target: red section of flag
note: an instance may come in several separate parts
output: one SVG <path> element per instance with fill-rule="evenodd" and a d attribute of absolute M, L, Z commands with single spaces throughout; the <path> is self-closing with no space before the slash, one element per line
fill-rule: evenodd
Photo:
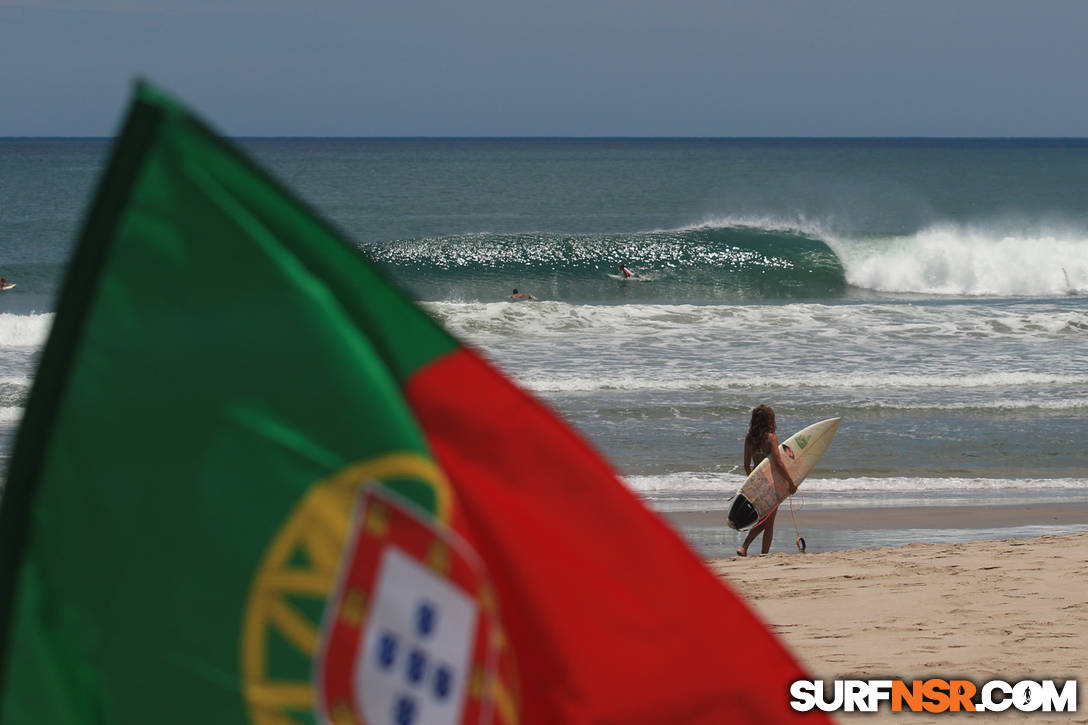
<path fill-rule="evenodd" d="M 509 636 L 518 675 L 520 723 L 572 724 L 609 722 L 640 723 L 827 722 L 819 713 L 796 713 L 789 708 L 789 683 L 806 675 L 781 644 L 732 592 L 707 569 L 681 538 L 630 493 L 600 456 L 545 407 L 518 389 L 470 350 L 460 349 L 425 367 L 404 388 L 437 459 L 453 485 L 458 510 L 455 520 L 483 557 L 497 590 L 499 615 Z"/>

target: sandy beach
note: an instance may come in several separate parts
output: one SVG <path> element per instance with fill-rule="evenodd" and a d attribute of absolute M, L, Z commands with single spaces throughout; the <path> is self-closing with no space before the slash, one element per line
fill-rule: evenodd
<path fill-rule="evenodd" d="M 942 722 L 951 717 L 973 721 L 1088 722 L 1088 706 L 1083 689 L 1088 677 L 1088 533 L 948 544 L 924 544 L 806 554 L 783 554 L 712 560 L 708 564 L 757 610 L 817 679 L 927 679 L 931 677 L 970 679 L 978 684 L 995 678 L 1007 681 L 1076 678 L 1079 682 L 1077 713 L 1030 713 L 915 715 L 888 712 L 836 716 L 842 721 L 863 718 L 867 722 Z"/>

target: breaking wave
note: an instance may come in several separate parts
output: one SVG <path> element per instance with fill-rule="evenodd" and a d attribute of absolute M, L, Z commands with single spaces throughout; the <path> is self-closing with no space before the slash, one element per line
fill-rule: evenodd
<path fill-rule="evenodd" d="M 842 236 L 813 223 L 747 218 L 721 218 L 678 229 L 616 234 L 565 234 L 550 232 L 515 234 L 478 233 L 369 244 L 363 249 L 421 299 L 475 301 L 502 299 L 516 286 L 540 298 L 578 302 L 695 302 L 828 299 L 859 292 L 952 296 L 1056 296 L 1088 293 L 1088 233 L 1069 229 L 1013 228 L 937 224 L 905 236 Z M 640 273 L 639 281 L 616 279 L 620 263 Z"/>

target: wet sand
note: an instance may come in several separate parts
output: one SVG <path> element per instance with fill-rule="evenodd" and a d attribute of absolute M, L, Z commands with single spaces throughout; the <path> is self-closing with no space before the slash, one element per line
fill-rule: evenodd
<path fill-rule="evenodd" d="M 828 528 L 873 529 L 931 528 L 936 529 L 984 529 L 1019 526 L 1056 525 L 1062 526 L 1088 524 L 1088 502 L 984 505 L 915 506 L 820 509 L 807 508 L 796 514 L 804 532 Z M 674 512 L 663 514 L 677 526 L 726 526 L 727 511 L 722 510 L 694 512 Z M 789 522 L 789 509 L 780 510 L 776 527 L 793 532 Z"/>

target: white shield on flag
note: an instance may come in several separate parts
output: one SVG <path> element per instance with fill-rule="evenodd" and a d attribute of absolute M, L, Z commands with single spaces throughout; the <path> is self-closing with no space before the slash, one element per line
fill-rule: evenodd
<path fill-rule="evenodd" d="M 356 707 L 369 725 L 455 725 L 459 723 L 468 682 L 477 618 L 477 605 L 459 589 L 394 546 L 386 546 L 382 553 L 363 645 L 359 650 L 355 666 Z"/>
<path fill-rule="evenodd" d="M 340 725 L 487 725 L 497 705 L 510 715 L 504 721 L 517 718 L 499 664 L 508 661 L 492 587 L 488 583 L 480 557 L 462 536 L 409 502 L 376 485 L 363 487 L 335 589 L 325 607 L 320 655 L 314 663 L 318 721 Z"/>

